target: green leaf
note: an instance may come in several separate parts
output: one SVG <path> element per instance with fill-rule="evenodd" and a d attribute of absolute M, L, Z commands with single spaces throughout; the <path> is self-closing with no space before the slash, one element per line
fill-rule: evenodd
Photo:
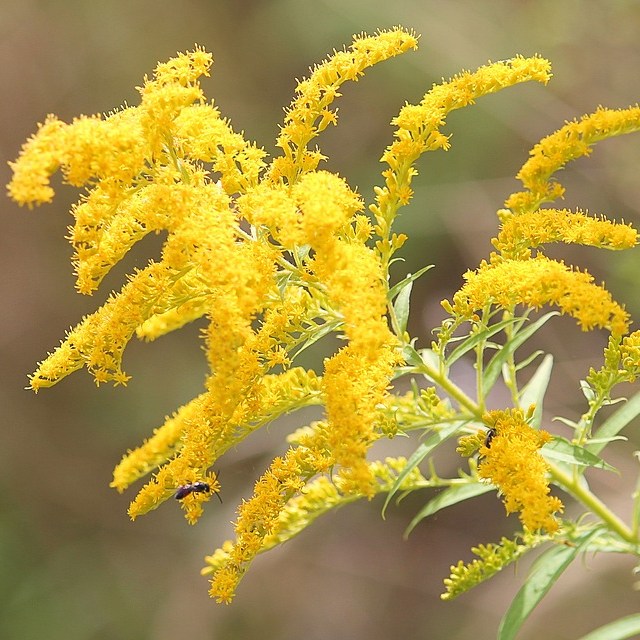
<path fill-rule="evenodd" d="M 523 360 L 517 363 L 515 367 L 516 371 L 520 371 L 528 366 L 541 355 L 544 355 L 544 351 L 538 350 Z"/>
<path fill-rule="evenodd" d="M 604 625 L 584 636 L 579 640 L 623 640 L 629 638 L 640 636 L 640 614 L 633 614 Z"/>
<path fill-rule="evenodd" d="M 414 274 L 409 274 L 402 280 L 390 288 L 387 295 L 389 300 L 393 300 L 407 285 L 411 284 L 422 275 L 429 270 L 435 266 L 433 265 L 429 265 L 424 267 L 418 271 Z"/>
<path fill-rule="evenodd" d="M 438 354 L 431 349 L 426 348 L 419 351 L 418 352 L 412 344 L 403 343 L 402 348 L 402 356 L 407 366 L 396 368 L 393 377 L 394 380 L 404 375 L 415 373 L 420 373 L 428 377 L 423 370 L 425 364 L 438 372 L 440 371 L 440 362 Z M 414 338 L 411 343 L 415 342 Z"/>
<path fill-rule="evenodd" d="M 533 424 L 538 427 L 542 421 L 543 402 L 548 386 L 553 366 L 553 356 L 549 354 L 545 356 L 536 371 L 528 382 L 522 389 L 520 393 L 520 406 L 526 408 L 535 403 L 534 417 Z"/>
<path fill-rule="evenodd" d="M 433 350 L 429 348 L 424 348 L 418 352 L 422 363 L 426 364 L 437 371 L 440 367 L 440 359 L 438 354 Z"/>
<path fill-rule="evenodd" d="M 498 632 L 497 640 L 513 640 L 526 619 L 569 565 L 574 560 L 578 553 L 587 547 L 592 538 L 601 533 L 601 527 L 596 527 L 574 541 L 576 546 L 555 545 L 539 557 L 533 564 L 529 575 L 524 584 L 518 592 L 501 622 Z"/>
<path fill-rule="evenodd" d="M 557 421 L 565 425 L 574 430 L 578 428 L 579 424 L 578 423 L 567 418 L 565 418 L 561 416 L 557 416 L 552 419 L 555 421 Z"/>
<path fill-rule="evenodd" d="M 406 330 L 409 315 L 410 305 L 410 299 L 413 283 L 414 282 L 410 281 L 400 291 L 393 305 L 394 310 L 397 321 L 399 336 L 402 336 Z"/>
<path fill-rule="evenodd" d="M 291 360 L 295 359 L 303 351 L 326 335 L 340 328 L 343 324 L 343 321 L 330 321 L 318 326 L 307 340 L 305 340 L 301 346 L 291 355 Z"/>
<path fill-rule="evenodd" d="M 395 493 L 400 489 L 405 477 L 428 455 L 438 446 L 458 431 L 466 422 L 460 421 L 456 421 L 437 430 L 421 444 L 409 458 L 405 467 L 400 473 L 388 493 L 382 508 L 382 513 L 383 519 L 387 507 Z"/>
<path fill-rule="evenodd" d="M 602 442 L 588 444 L 586 447 L 591 453 L 597 454 L 604 449 L 607 443 L 606 440 L 616 435 L 636 417 L 640 414 L 640 392 L 638 392 L 606 420 L 597 430 L 594 434 L 594 438 L 602 439 Z"/>
<path fill-rule="evenodd" d="M 422 508 L 411 521 L 404 533 L 404 537 L 407 538 L 411 532 L 420 521 L 440 510 L 467 499 L 495 490 L 495 487 L 490 484 L 486 484 L 474 482 L 473 483 L 454 485 L 447 488 L 439 493 Z"/>
<path fill-rule="evenodd" d="M 617 435 L 619 436 L 614 436 L 607 438 L 589 438 L 589 444 L 603 444 L 607 445 L 612 442 L 617 441 L 622 441 L 626 442 L 630 439 L 625 436 Z"/>
<path fill-rule="evenodd" d="M 551 317 L 559 315 L 559 312 L 552 311 L 546 314 L 524 329 L 516 334 L 512 339 L 505 344 L 489 362 L 483 373 L 483 388 L 486 394 L 492 388 L 501 372 L 502 366 L 522 344 L 544 325 Z"/>
<path fill-rule="evenodd" d="M 406 363 L 415 367 L 419 367 L 423 364 L 423 360 L 420 353 L 414 348 L 412 344 L 402 344 L 402 355 Z"/>
<path fill-rule="evenodd" d="M 452 364 L 466 353 L 474 348 L 480 343 L 486 341 L 491 337 L 506 327 L 517 322 L 518 318 L 512 318 L 497 323 L 481 331 L 472 334 L 453 350 L 446 360 L 448 367 Z"/>
<path fill-rule="evenodd" d="M 592 453 L 586 448 L 573 444 L 566 439 L 561 437 L 554 437 L 553 441 L 542 448 L 541 453 L 547 459 L 568 464 L 584 467 L 593 467 L 612 471 L 616 471 L 615 467 L 611 466 L 598 456 Z"/>
<path fill-rule="evenodd" d="M 281 296 L 284 297 L 286 289 L 292 279 L 292 274 L 288 271 L 282 271 L 277 274 L 276 279 L 278 289 Z"/>
<path fill-rule="evenodd" d="M 580 388 L 587 401 L 590 403 L 594 401 L 596 397 L 596 393 L 594 389 L 590 386 L 588 382 L 584 380 L 580 380 Z"/>

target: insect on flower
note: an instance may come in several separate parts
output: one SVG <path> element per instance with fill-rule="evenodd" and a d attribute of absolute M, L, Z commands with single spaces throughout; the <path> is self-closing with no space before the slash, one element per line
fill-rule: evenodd
<path fill-rule="evenodd" d="M 174 497 L 178 500 L 182 500 L 187 496 L 193 493 L 208 493 L 212 490 L 209 484 L 203 481 L 196 481 L 196 482 L 179 486 L 176 492 Z"/>
<path fill-rule="evenodd" d="M 194 482 L 179 486 L 173 496 L 178 500 L 182 500 L 189 495 L 193 493 L 210 493 L 212 490 L 210 484 L 204 481 L 196 481 Z M 218 499 L 222 504 L 222 500 L 218 491 L 214 491 Z M 218 474 L 216 474 L 214 478 L 218 479 Z"/>
<path fill-rule="evenodd" d="M 493 439 L 497 434 L 496 428 L 492 427 L 488 429 L 486 437 L 484 441 L 484 445 L 488 450 L 490 447 L 491 443 Z"/>

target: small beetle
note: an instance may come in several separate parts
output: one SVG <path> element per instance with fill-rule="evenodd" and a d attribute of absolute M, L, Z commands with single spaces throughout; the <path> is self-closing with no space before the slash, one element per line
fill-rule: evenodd
<path fill-rule="evenodd" d="M 193 493 L 208 493 L 212 490 L 209 484 L 203 481 L 196 481 L 196 482 L 180 486 L 177 489 L 174 497 L 178 500 L 182 500 L 187 496 Z"/>

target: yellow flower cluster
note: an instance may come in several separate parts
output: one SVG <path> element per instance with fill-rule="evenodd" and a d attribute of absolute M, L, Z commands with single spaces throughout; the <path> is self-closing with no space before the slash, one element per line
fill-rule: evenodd
<path fill-rule="evenodd" d="M 128 507 L 131 519 L 158 507 L 182 486 L 205 481 L 212 491 L 191 492 L 180 503 L 190 524 L 201 516 L 203 503 L 219 490 L 216 476 L 208 471 L 223 453 L 275 417 L 308 405 L 325 404 L 326 420 L 313 437 L 296 442 L 282 458 L 277 458 L 255 488 L 255 496 L 239 508 L 234 555 L 225 570 L 237 579 L 271 534 L 285 505 L 316 476 L 332 471 L 344 495 L 371 497 L 379 490 L 366 454 L 387 424 L 386 399 L 395 364 L 400 361 L 396 339 L 387 326 L 387 270 L 379 249 L 368 246 L 374 227 L 362 213 L 363 201 L 340 176 L 316 169 L 322 155 L 307 146 L 336 116 L 329 108 L 343 82 L 357 79 L 367 67 L 417 46 L 414 34 L 399 28 L 371 36 L 357 36 L 348 50 L 336 53 L 300 83 L 277 142 L 284 153 L 267 165 L 264 152 L 232 130 L 214 105 L 206 102 L 198 78 L 208 74 L 213 58 L 199 47 L 159 65 L 139 90 L 141 103 L 104 116 L 79 117 L 67 125 L 51 115 L 21 150 L 8 191 L 13 200 L 30 207 L 53 199 L 50 176 L 60 168 L 65 182 L 88 190 L 72 210 L 76 222 L 70 231 L 79 292 L 93 294 L 112 267 L 149 233 L 166 232 L 160 258 L 131 274 L 121 290 L 69 332 L 59 348 L 37 367 L 30 381 L 34 390 L 53 385 L 78 368 L 87 367 L 97 382 L 127 383 L 128 376 L 122 369 L 123 350 L 134 335 L 149 341 L 203 316 L 210 323 L 203 332 L 209 369 L 204 392 L 167 419 L 142 446 L 127 453 L 115 470 L 112 485 L 121 492 L 143 476 L 154 474 Z M 341 333 L 348 343 L 325 362 L 323 376 L 291 365 L 297 353 L 329 331 Z M 214 591 L 226 601 L 230 583 L 223 572 L 214 577 Z"/>
<path fill-rule="evenodd" d="M 512 313 L 518 303 L 532 309 L 551 304 L 575 318 L 582 329 L 606 328 L 614 335 L 623 335 L 628 331 L 629 317 L 623 307 L 614 301 L 604 286 L 596 285 L 589 274 L 565 266 L 563 262 L 550 259 L 543 255 L 542 245 L 559 242 L 580 244 L 614 250 L 632 248 L 637 242 L 637 232 L 631 225 L 610 221 L 603 217 L 591 217 L 580 211 L 572 212 L 565 209 L 539 209 L 540 204 L 563 196 L 564 190 L 559 183 L 552 180 L 553 174 L 568 162 L 589 153 L 593 144 L 606 138 L 640 130 L 640 107 L 619 110 L 600 109 L 578 121 L 569 123 L 534 146 L 529 159 L 517 175 L 528 190 L 512 194 L 505 202 L 506 209 L 498 210 L 501 226 L 500 234 L 491 241 L 499 253 L 494 253 L 475 270 L 465 273 L 465 283 L 453 298 L 453 303 L 445 300 L 442 304 L 446 311 L 462 320 L 475 318 L 475 311 L 488 310 L 493 304 Z"/>
<path fill-rule="evenodd" d="M 608 344 L 604 351 L 604 364 L 599 370 L 591 369 L 587 378 L 587 382 L 597 394 L 605 398 L 609 398 L 612 387 L 622 382 L 634 383 L 640 375 L 640 331 L 635 331 L 624 337 L 612 335 L 609 339 Z"/>
<path fill-rule="evenodd" d="M 376 203 L 369 206 L 377 221 L 376 233 L 383 239 L 379 242 L 383 255 L 388 261 L 393 251 L 402 246 L 403 236 L 388 238 L 391 225 L 400 207 L 408 204 L 413 194 L 410 184 L 418 173 L 414 163 L 424 152 L 449 148 L 449 137 L 441 132 L 448 114 L 452 111 L 474 103 L 477 98 L 519 83 L 533 80 L 546 84 L 551 77 L 549 61 L 536 56 L 529 58 L 518 56 L 509 60 L 489 64 L 481 67 L 474 72 L 464 72 L 445 82 L 435 84 L 418 105 L 406 104 L 392 122 L 397 128 L 394 134 L 396 139 L 386 150 L 381 159 L 389 168 L 383 171 L 385 187 L 376 187 Z"/>
<path fill-rule="evenodd" d="M 502 223 L 500 233 L 492 242 L 504 259 L 528 260 L 532 254 L 531 250 L 545 244 L 559 242 L 584 245 L 617 250 L 632 248 L 637 242 L 637 231 L 630 225 L 613 222 L 604 218 L 594 218 L 580 211 L 572 212 L 568 210 L 548 208 L 529 213 L 514 215 L 508 210 L 498 211 Z"/>
<path fill-rule="evenodd" d="M 287 502 L 296 494 L 303 490 L 308 479 L 326 466 L 321 454 L 305 447 L 289 448 L 285 456 L 275 458 L 267 471 L 256 483 L 253 497 L 238 507 L 238 519 L 235 525 L 236 541 L 230 548 L 224 562 L 218 567 L 213 575 L 210 594 L 219 601 L 227 603 L 231 601 L 237 586 L 253 559 L 266 548 L 266 538 L 274 532 L 280 516 Z"/>
<path fill-rule="evenodd" d="M 636 106 L 617 110 L 600 107 L 593 113 L 584 116 L 578 121 L 569 122 L 557 131 L 544 138 L 534 146 L 530 154 L 530 158 L 523 166 L 517 176 L 525 186 L 526 191 L 513 193 L 507 200 L 504 206 L 518 213 L 527 213 L 535 211 L 543 202 L 551 202 L 563 196 L 564 189 L 559 182 L 552 180 L 553 174 L 564 167 L 568 162 L 587 155 L 591 152 L 591 145 L 608 138 L 633 132 L 640 131 L 640 107 Z"/>
<path fill-rule="evenodd" d="M 628 382 L 634 382 L 640 374 L 640 331 L 636 331 L 623 338 L 620 347 L 620 369 Z"/>
<path fill-rule="evenodd" d="M 476 311 L 493 304 L 505 309 L 512 309 L 519 304 L 536 309 L 548 304 L 553 304 L 576 319 L 583 330 L 590 330 L 596 327 L 605 328 L 617 335 L 625 333 L 628 327 L 629 317 L 626 311 L 612 299 L 610 293 L 604 288 L 593 283 L 593 278 L 589 273 L 573 270 L 561 262 L 540 255 L 528 260 L 500 260 L 493 263 L 482 262 L 478 269 L 464 274 L 465 284 L 454 295 L 452 304 L 444 300 L 443 305 L 450 314 L 465 318 L 472 318 Z"/>
<path fill-rule="evenodd" d="M 481 462 L 478 472 L 480 477 L 490 481 L 498 487 L 502 495 L 507 513 L 519 512 L 520 520 L 527 531 L 534 532 L 542 529 L 551 534 L 557 531 L 559 524 L 553 514 L 563 510 L 562 502 L 556 497 L 549 495 L 550 489 L 546 476 L 549 467 L 538 450 L 551 439 L 550 433 L 534 429 L 526 423 L 523 411 L 518 409 L 490 411 L 485 417 L 484 422 L 492 431 L 492 437 L 480 447 Z"/>
<path fill-rule="evenodd" d="M 291 449 L 284 458 L 276 458 L 271 467 L 257 482 L 253 499 L 242 504 L 239 512 L 240 516 L 236 526 L 236 542 L 226 541 L 213 555 L 206 558 L 207 565 L 201 572 L 206 575 L 213 574 L 211 595 L 220 602 L 228 603 L 232 600 L 239 582 L 256 555 L 287 541 L 299 533 L 321 515 L 334 508 L 364 497 L 348 486 L 350 482 L 337 478 L 334 482 L 325 476 L 320 476 L 305 485 L 291 483 L 291 478 L 301 476 L 301 469 L 297 467 L 294 474 L 289 467 L 300 465 L 306 467 L 309 474 L 313 474 L 313 467 L 322 466 L 322 460 L 318 458 L 308 467 L 309 460 L 300 455 L 314 436 L 310 434 L 301 440 L 306 445 L 296 453 Z M 368 474 L 373 480 L 373 493 L 388 492 L 408 462 L 403 458 L 388 458 L 383 461 L 368 462 Z M 400 488 L 404 490 L 415 489 L 427 483 L 417 468 L 413 468 L 404 478 Z M 321 438 L 327 429 L 327 424 L 317 424 L 315 435 Z"/>
<path fill-rule="evenodd" d="M 469 590 L 473 587 L 487 580 L 507 566 L 517 560 L 530 550 L 547 539 L 545 536 L 537 535 L 530 533 L 525 533 L 521 542 L 503 537 L 499 544 L 482 544 L 470 549 L 477 557 L 469 563 L 459 561 L 457 565 L 451 567 L 450 577 L 444 579 L 445 591 L 440 598 L 444 600 L 451 600 Z"/>
<path fill-rule="evenodd" d="M 351 47 L 347 50 L 334 53 L 330 58 L 314 68 L 310 76 L 298 84 L 296 91 L 297 96 L 287 111 L 284 124 L 277 140 L 277 146 L 284 150 L 284 155 L 275 159 L 271 166 L 270 175 L 272 182 L 278 182 L 283 179 L 290 183 L 294 183 L 300 174 L 315 170 L 324 157 L 317 149 L 310 151 L 307 147 L 312 140 L 330 124 L 335 124 L 337 120 L 336 112 L 329 109 L 333 101 L 340 96 L 339 89 L 345 81 L 357 81 L 365 69 L 379 62 L 417 47 L 417 37 L 411 32 L 398 28 L 388 31 L 381 31 L 373 36 L 363 35 L 355 38 Z"/>

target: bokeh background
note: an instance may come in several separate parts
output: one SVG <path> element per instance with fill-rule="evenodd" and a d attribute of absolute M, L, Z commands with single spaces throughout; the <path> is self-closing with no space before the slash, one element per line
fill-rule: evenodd
<path fill-rule="evenodd" d="M 500 617 L 526 575 L 528 560 L 450 604 L 438 599 L 450 564 L 468 558 L 471 545 L 496 540 L 516 527 L 492 494 L 440 513 L 403 540 L 403 530 L 429 494 L 412 496 L 380 517 L 381 500 L 356 505 L 327 516 L 290 543 L 256 560 L 231 607 L 217 605 L 207 597 L 207 581 L 199 575 L 204 556 L 230 535 L 234 509 L 273 456 L 282 451 L 284 434 L 310 416 L 297 416 L 256 435 L 220 462 L 224 504 L 214 501 L 197 527 L 189 527 L 173 503 L 131 524 L 125 513 L 132 492 L 122 496 L 108 488 L 113 465 L 178 406 L 200 392 L 205 368 L 196 325 L 149 345 L 131 344 L 124 365 L 133 378 L 127 388 L 96 387 L 84 371 L 37 395 L 25 390 L 27 373 L 83 314 L 93 311 L 122 281 L 124 269 L 116 270 L 92 299 L 75 295 L 65 233 L 76 191 L 62 185 L 54 203 L 34 211 L 22 210 L 6 199 L 1 205 L 0 568 L 0 637 L 9 639 L 86 640 L 255 639 L 494 639 Z M 339 124 L 319 140 L 331 170 L 339 171 L 371 202 L 372 186 L 380 182 L 379 157 L 391 138 L 389 122 L 405 101 L 415 102 L 441 77 L 515 55 L 539 53 L 552 60 L 555 77 L 547 87 L 522 85 L 488 97 L 448 118 L 453 148 L 422 159 L 414 201 L 403 213 L 398 228 L 411 236 L 398 277 L 429 263 L 437 265 L 415 286 L 410 329 L 425 347 L 441 316 L 439 302 L 458 288 L 463 272 L 488 255 L 496 228 L 495 211 L 518 185 L 514 177 L 535 142 L 570 119 L 603 105 L 620 108 L 636 102 L 640 93 L 640 3 L 633 1 L 397 0 L 393 2 L 322 0 L 167 1 L 4 0 L 0 5 L 0 179 L 8 182 L 8 161 L 49 112 L 64 118 L 109 111 L 124 101 L 137 104 L 136 88 L 160 61 L 200 43 L 215 55 L 213 73 L 203 86 L 237 128 L 273 153 L 278 127 L 298 79 L 332 50 L 349 43 L 353 33 L 401 24 L 422 34 L 419 50 L 371 68 L 360 82 L 344 86 Z M 521 638 L 569 639 L 639 608 L 630 559 L 607 556 L 580 562 L 557 584 L 525 626 Z M 578 206 L 640 224 L 639 137 L 601 142 L 590 158 L 573 163 L 560 176 L 568 191 L 563 206 Z M 584 408 L 577 385 L 591 364 L 598 365 L 605 340 L 603 333 L 581 334 L 572 321 L 560 317 L 545 328 L 539 346 L 555 354 L 556 363 L 546 410 L 549 429 L 561 430 L 552 416 L 578 417 Z M 591 270 L 638 317 L 638 251 L 620 253 L 561 247 L 549 253 Z M 626 517 L 637 466 L 630 455 L 638 443 L 637 422 L 607 457 L 622 474 L 592 473 L 593 487 Z M 157 241 L 151 238 L 136 249 L 128 267 L 158 253 Z M 437 466 L 442 475 L 452 470 L 456 460 L 446 453 Z M 460 383 L 470 374 L 461 366 Z"/>

